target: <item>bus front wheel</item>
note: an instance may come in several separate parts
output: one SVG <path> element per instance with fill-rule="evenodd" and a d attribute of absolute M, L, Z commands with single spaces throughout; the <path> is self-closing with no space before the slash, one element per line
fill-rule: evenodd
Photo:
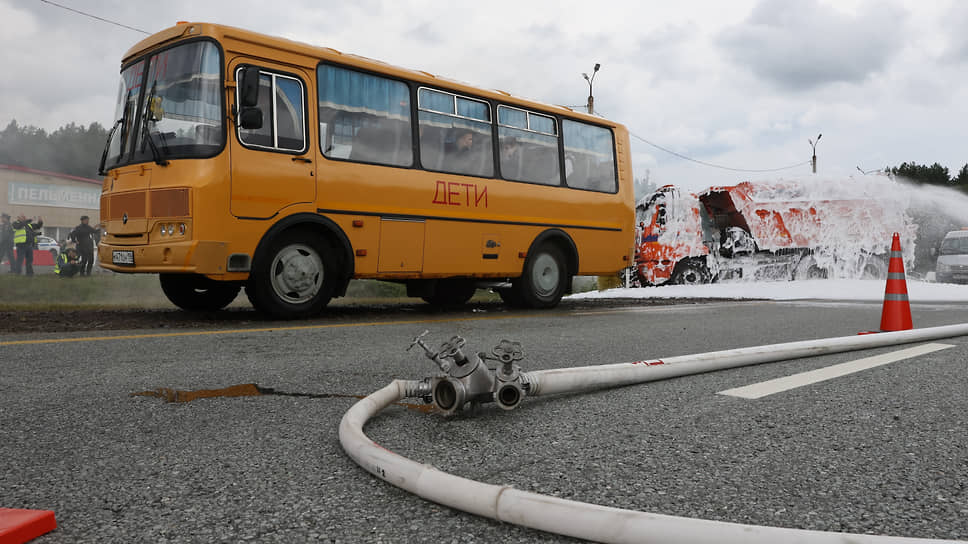
<path fill-rule="evenodd" d="M 214 311 L 222 309 L 234 301 L 241 288 L 240 284 L 215 281 L 200 275 L 186 274 L 159 274 L 160 282 L 163 292 L 170 301 L 180 308 L 190 311 Z"/>
<path fill-rule="evenodd" d="M 306 230 L 297 230 L 284 233 L 271 242 L 265 255 L 254 264 L 246 288 L 246 294 L 256 309 L 275 318 L 290 319 L 310 317 L 319 314 L 332 298 L 338 278 L 336 261 L 331 248 L 326 241 L 314 233 Z"/>
<path fill-rule="evenodd" d="M 550 244 L 545 244 L 536 249 L 526 260 L 522 276 L 512 281 L 512 292 L 510 297 L 512 304 L 532 308 L 552 308 L 559 303 L 566 290 L 570 278 L 568 274 L 563 255 L 560 249 Z M 508 298 L 503 299 L 509 303 Z"/>

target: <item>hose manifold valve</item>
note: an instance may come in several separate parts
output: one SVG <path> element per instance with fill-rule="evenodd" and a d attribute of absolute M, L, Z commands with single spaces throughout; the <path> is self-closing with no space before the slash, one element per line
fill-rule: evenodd
<path fill-rule="evenodd" d="M 446 415 L 461 412 L 480 404 L 495 401 L 501 409 L 508 410 L 516 408 L 527 394 L 530 388 L 527 374 L 522 372 L 518 362 L 524 359 L 520 343 L 503 340 L 487 354 L 482 352 L 471 359 L 464 354 L 463 349 L 466 343 L 463 337 L 454 336 L 435 351 L 424 342 L 426 331 L 413 339 L 409 349 L 416 345 L 423 349 L 426 356 L 435 362 L 443 374 L 427 379 L 431 395 L 424 397 Z M 492 369 L 485 363 L 489 360 L 501 363 Z"/>

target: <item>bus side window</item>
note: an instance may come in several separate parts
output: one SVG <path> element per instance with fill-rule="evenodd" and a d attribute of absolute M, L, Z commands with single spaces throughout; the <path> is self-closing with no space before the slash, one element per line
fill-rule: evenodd
<path fill-rule="evenodd" d="M 410 113 L 410 98 L 408 86 L 403 82 L 341 67 L 320 64 L 317 70 L 319 114 L 320 119 L 334 119 L 332 143 L 323 146 L 323 153 L 327 158 L 338 159 L 346 158 L 355 161 L 405 167 L 413 165 L 413 155 Z"/>
<path fill-rule="evenodd" d="M 265 73 L 261 73 L 259 79 L 258 107 L 263 113 L 263 122 L 261 127 L 257 129 L 251 129 L 239 128 L 239 138 L 242 143 L 252 146 L 265 147 L 271 147 L 273 143 L 272 126 L 272 78 L 270 74 Z"/>
<path fill-rule="evenodd" d="M 494 173 L 494 160 L 492 146 L 490 104 L 478 99 L 462 96 L 446 91 L 420 87 L 418 91 L 418 117 L 419 121 L 422 165 L 426 169 L 483 177 L 492 177 Z"/>
<path fill-rule="evenodd" d="M 305 109 L 303 103 L 302 83 L 297 80 L 287 78 L 277 77 L 275 86 L 276 96 L 276 110 L 275 115 L 278 134 L 276 146 L 281 149 L 296 151 L 302 151 L 305 147 Z"/>
<path fill-rule="evenodd" d="M 558 142 L 558 133 L 555 119 L 549 116 L 507 105 L 499 105 L 498 109 L 499 137 L 501 152 L 501 172 L 504 179 L 547 185 L 561 185 L 559 161 Z"/>
<path fill-rule="evenodd" d="M 238 129 L 239 140 L 247 146 L 286 152 L 303 152 L 306 148 L 306 115 L 303 83 L 295 77 L 263 70 L 260 74 L 259 107 L 263 113 L 263 123 L 259 129 Z"/>
<path fill-rule="evenodd" d="M 617 191 L 617 176 L 615 167 L 614 143 L 611 131 L 605 128 L 565 119 L 562 123 L 562 131 L 566 156 L 571 159 L 570 165 L 566 167 L 566 182 L 569 187 L 596 191 L 613 193 Z"/>

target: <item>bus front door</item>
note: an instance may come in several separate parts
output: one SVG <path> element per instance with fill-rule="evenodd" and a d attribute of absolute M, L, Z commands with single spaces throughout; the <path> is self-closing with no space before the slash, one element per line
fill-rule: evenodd
<path fill-rule="evenodd" d="M 231 67 L 237 81 L 242 67 L 257 66 L 259 70 L 258 107 L 262 115 L 261 128 L 237 128 L 232 143 L 231 213 L 237 217 L 264 219 L 273 217 L 286 207 L 294 204 L 314 202 L 316 193 L 315 162 L 315 146 L 311 145 L 310 123 L 308 119 L 306 74 L 297 68 L 267 66 L 264 62 L 252 63 L 237 59 Z M 234 103 L 239 104 L 237 89 Z"/>

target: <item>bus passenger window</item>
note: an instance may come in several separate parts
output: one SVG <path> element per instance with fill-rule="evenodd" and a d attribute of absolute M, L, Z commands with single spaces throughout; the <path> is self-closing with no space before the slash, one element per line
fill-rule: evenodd
<path fill-rule="evenodd" d="M 327 129 L 320 132 L 321 139 L 320 143 L 324 156 L 331 159 L 347 159 L 360 162 L 407 167 L 413 164 L 409 87 L 402 82 L 349 69 L 321 64 L 317 69 L 319 100 L 319 120 Z"/>
<path fill-rule="evenodd" d="M 562 120 L 562 131 L 566 156 L 571 159 L 566 178 L 566 182 L 569 187 L 603 192 L 613 193 L 617 192 L 617 176 L 615 166 L 614 143 L 611 130 L 570 120 Z"/>
<path fill-rule="evenodd" d="M 548 185 L 561 185 L 556 122 L 554 118 L 501 104 L 498 108 L 499 134 L 499 142 L 502 150 L 500 164 L 503 179 Z"/>
<path fill-rule="evenodd" d="M 493 177 L 494 169 L 490 116 L 490 106 L 486 102 L 422 87 L 418 92 L 420 145 L 421 163 L 425 169 L 482 177 Z"/>

